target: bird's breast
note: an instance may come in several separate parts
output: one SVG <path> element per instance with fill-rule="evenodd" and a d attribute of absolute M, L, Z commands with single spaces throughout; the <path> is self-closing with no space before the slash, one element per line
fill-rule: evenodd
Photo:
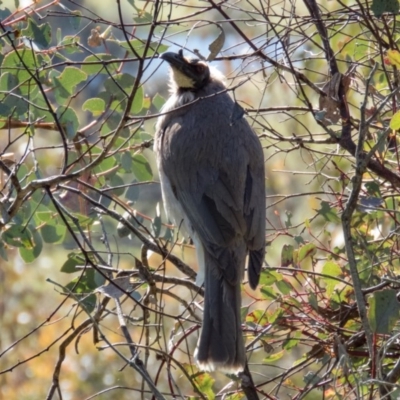
<path fill-rule="evenodd" d="M 189 103 L 194 101 L 196 97 L 194 92 L 190 91 L 185 91 L 179 90 L 173 94 L 164 105 L 162 109 L 163 114 L 164 112 L 169 112 L 175 109 L 183 106 Z"/>

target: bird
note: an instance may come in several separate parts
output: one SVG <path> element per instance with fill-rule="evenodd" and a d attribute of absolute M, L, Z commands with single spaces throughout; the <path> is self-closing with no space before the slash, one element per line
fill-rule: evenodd
<path fill-rule="evenodd" d="M 223 74 L 203 60 L 185 57 L 180 49 L 178 53 L 167 52 L 158 56 L 170 65 L 170 96 L 162 108 L 155 127 L 154 145 L 164 207 L 169 220 L 184 230 L 194 243 L 199 267 L 196 282 L 199 286 L 204 283 L 204 299 L 202 328 L 194 357 L 200 369 L 207 372 L 218 371 L 237 374 L 243 371 L 247 361 L 241 325 L 241 285 L 246 265 L 249 284 L 252 289 L 256 289 L 265 257 L 265 226 L 266 222 L 265 173 L 263 150 L 258 137 L 244 117 L 241 107 L 230 97 Z"/>

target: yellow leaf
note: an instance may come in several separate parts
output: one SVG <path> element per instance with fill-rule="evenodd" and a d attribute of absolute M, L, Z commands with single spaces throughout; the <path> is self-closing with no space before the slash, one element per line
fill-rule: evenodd
<path fill-rule="evenodd" d="M 398 67 L 400 67 L 400 53 L 396 50 L 388 50 L 387 55 L 387 57 L 391 65 Z"/>
<path fill-rule="evenodd" d="M 332 399 L 336 398 L 337 393 L 334 389 L 330 388 L 329 387 L 326 391 L 325 389 L 324 395 L 326 399 Z"/>
<path fill-rule="evenodd" d="M 399 130 L 400 128 L 400 110 L 393 115 L 393 116 L 390 122 L 390 128 L 394 130 Z"/>

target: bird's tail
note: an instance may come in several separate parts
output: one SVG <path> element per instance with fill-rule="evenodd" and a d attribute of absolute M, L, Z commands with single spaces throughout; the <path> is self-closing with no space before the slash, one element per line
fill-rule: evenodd
<path fill-rule="evenodd" d="M 200 368 L 206 371 L 210 371 L 219 370 L 228 373 L 236 373 L 243 371 L 246 361 L 244 344 L 241 327 L 241 317 L 240 313 L 241 301 L 241 292 L 240 288 L 241 274 L 237 269 L 232 281 L 230 283 L 221 272 L 221 266 L 217 264 L 216 259 L 205 253 L 205 292 L 204 313 L 202 329 L 195 357 Z M 235 269 L 235 265 L 229 265 L 228 268 Z"/>

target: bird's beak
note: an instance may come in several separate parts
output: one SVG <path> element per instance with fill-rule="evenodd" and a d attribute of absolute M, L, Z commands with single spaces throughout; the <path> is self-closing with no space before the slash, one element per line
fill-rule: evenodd
<path fill-rule="evenodd" d="M 180 51 L 179 53 L 169 52 L 165 52 L 158 57 L 168 62 L 171 66 L 171 67 L 175 68 L 184 73 L 187 74 L 188 68 L 190 64 L 188 62 L 183 56 L 182 52 Z"/>
<path fill-rule="evenodd" d="M 206 64 L 202 63 L 197 60 L 186 59 L 183 55 L 182 49 L 178 53 L 170 52 L 163 53 L 158 57 L 166 61 L 170 64 L 176 84 L 181 88 L 192 89 L 200 89 L 208 81 L 209 75 L 209 70 Z"/>

